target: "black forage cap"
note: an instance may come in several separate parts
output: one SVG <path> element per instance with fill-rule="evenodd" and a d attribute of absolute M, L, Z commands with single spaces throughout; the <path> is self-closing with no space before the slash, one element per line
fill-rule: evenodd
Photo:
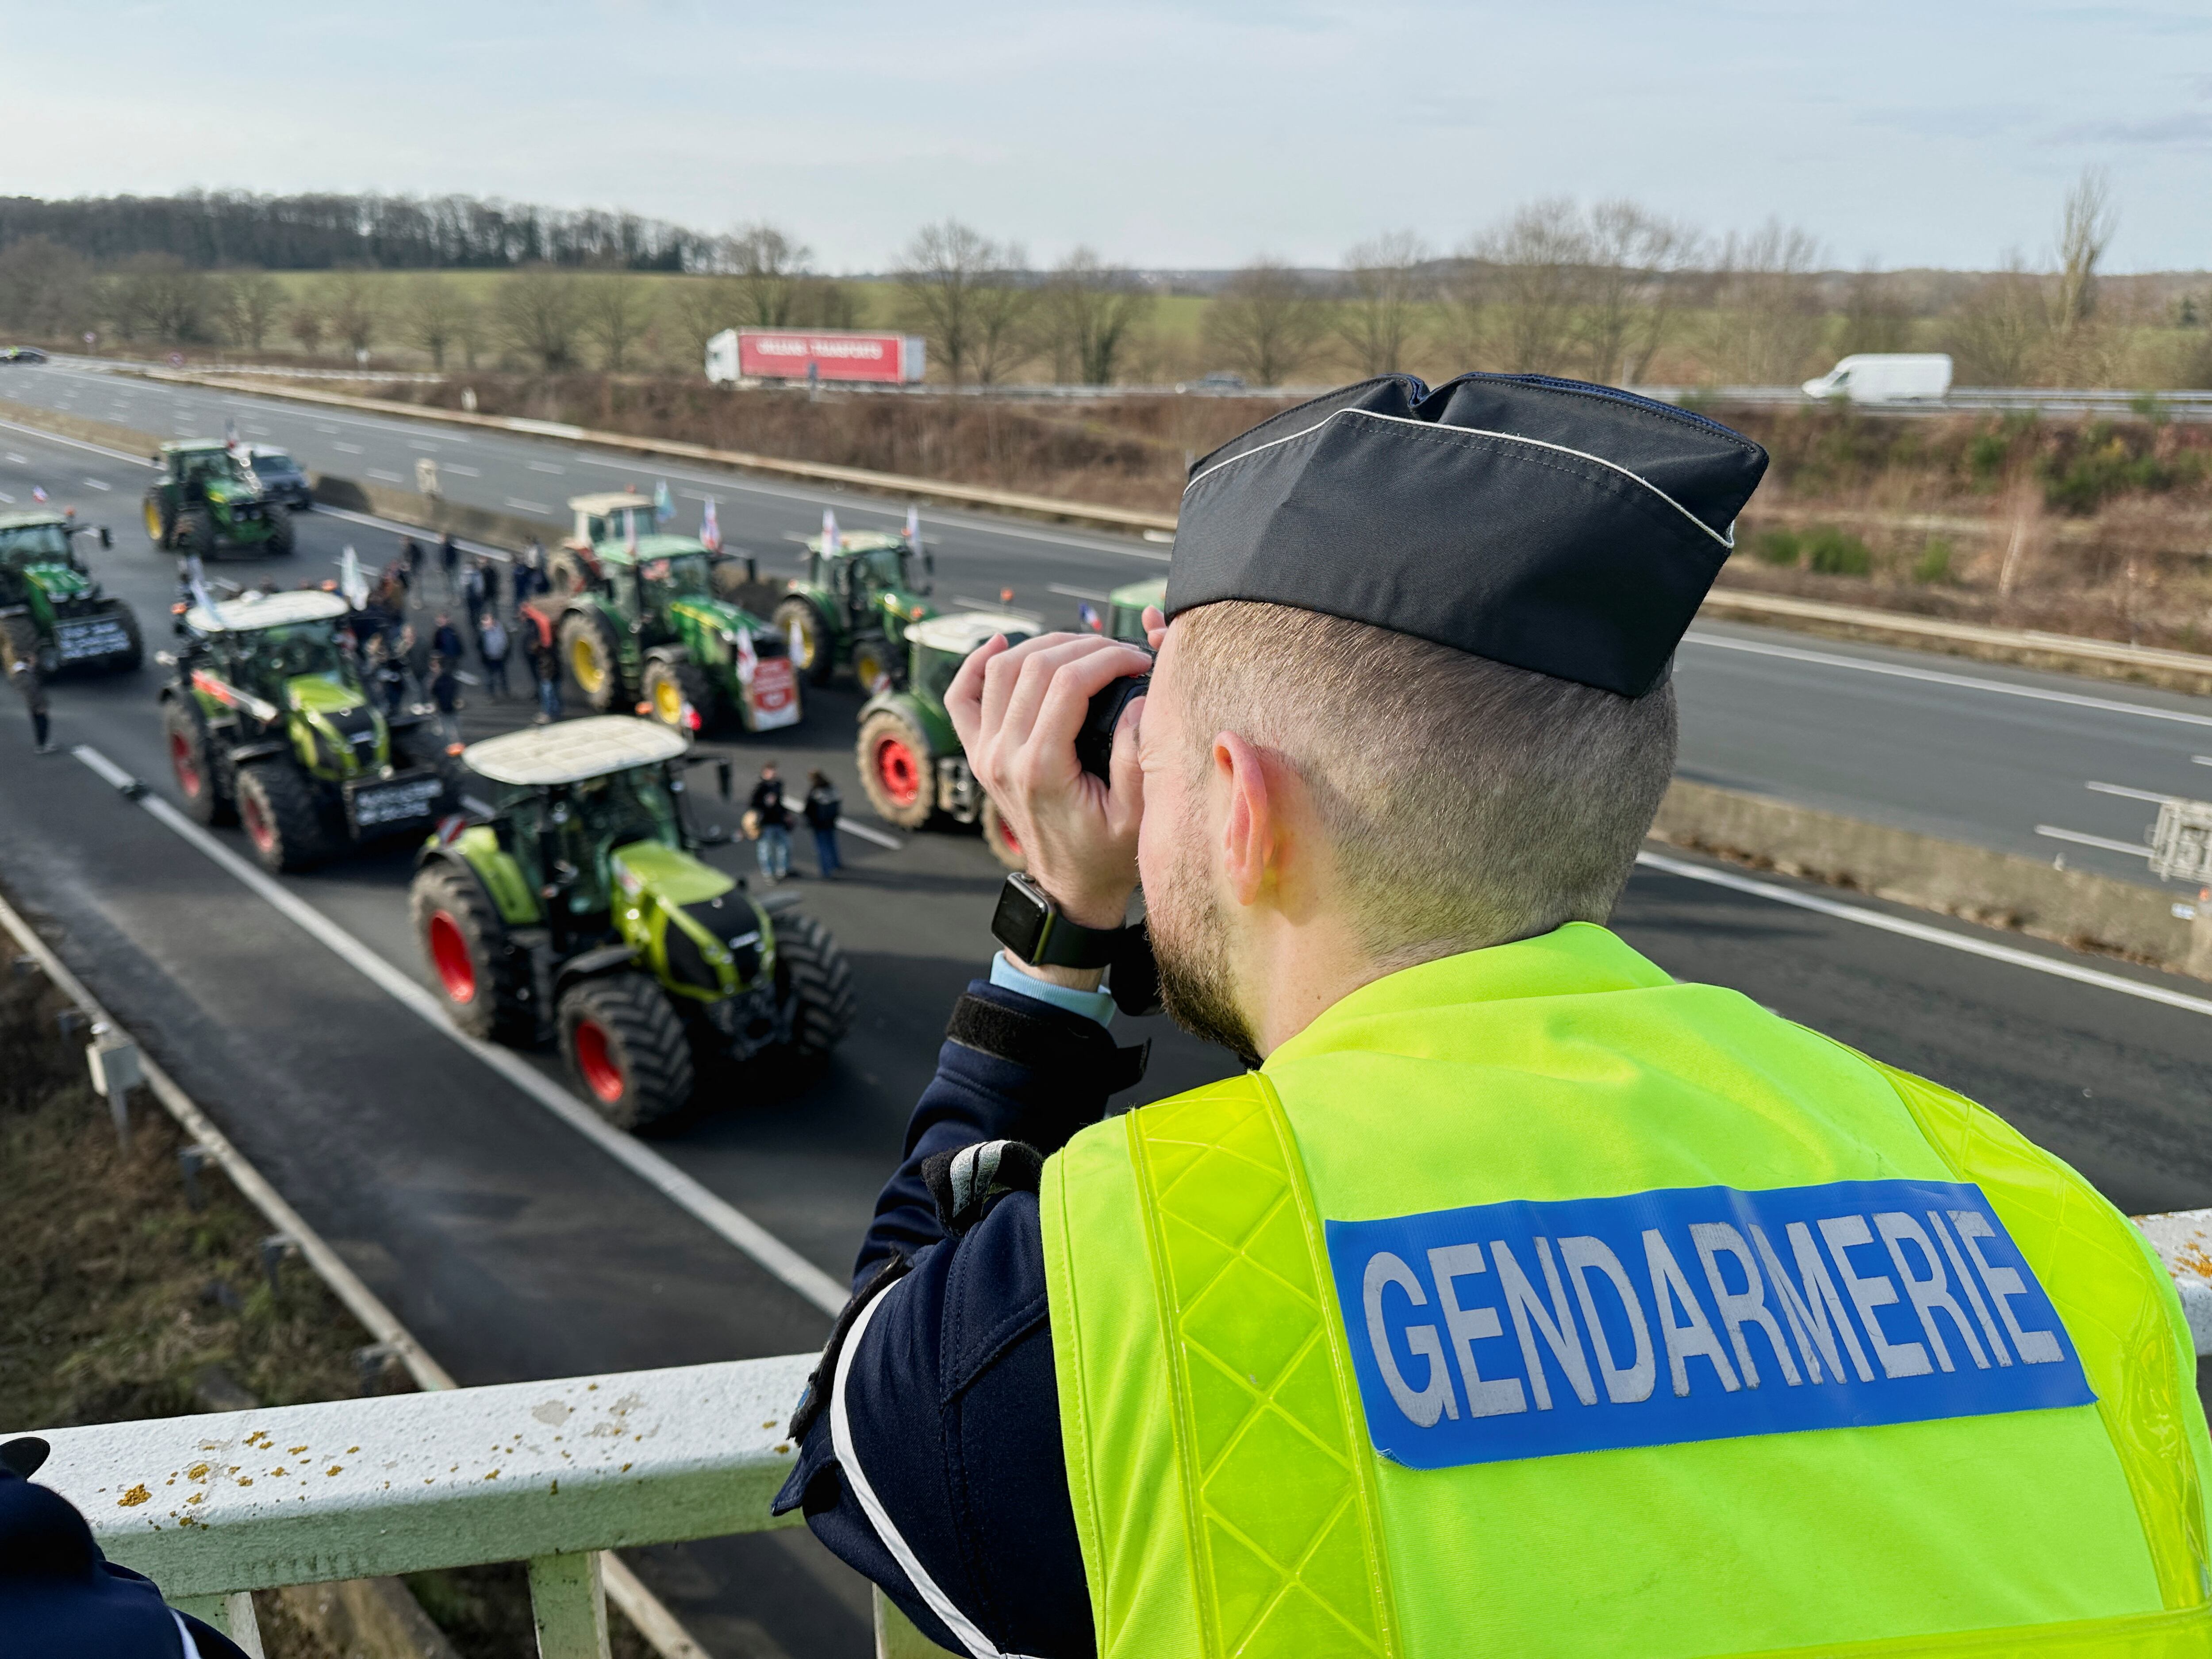
<path fill-rule="evenodd" d="M 1733 544 L 1733 523 L 1767 467 L 1765 451 L 1740 434 L 1695 413 L 1605 386 L 1542 376 L 1468 374 L 1431 391 L 1414 377 L 1392 374 L 1338 390 L 1268 420 L 1195 463 L 1184 494 L 1164 606 L 1169 615 L 1226 599 L 1267 601 L 1371 623 L 1528 670 L 1637 697 L 1654 688 Z"/>

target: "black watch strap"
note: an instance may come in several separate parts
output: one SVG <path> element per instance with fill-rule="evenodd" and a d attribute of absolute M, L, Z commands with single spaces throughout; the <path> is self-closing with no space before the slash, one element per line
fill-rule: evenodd
<path fill-rule="evenodd" d="M 1104 1026 L 1080 1015 L 1060 1012 L 1030 1013 L 968 993 L 957 1003 L 945 1032 L 951 1042 L 1038 1070 L 1079 1068 L 1084 1075 L 1098 1077 L 1109 1094 L 1133 1086 L 1142 1079 L 1148 1061 L 1150 1042 L 1130 1047 L 1117 1047 Z"/>
<path fill-rule="evenodd" d="M 1024 872 L 1014 872 L 1006 878 L 993 921 L 994 936 L 1021 959 L 1031 964 L 1082 969 L 1104 969 L 1115 960 L 1125 928 L 1093 928 L 1071 921 L 1038 884 Z"/>

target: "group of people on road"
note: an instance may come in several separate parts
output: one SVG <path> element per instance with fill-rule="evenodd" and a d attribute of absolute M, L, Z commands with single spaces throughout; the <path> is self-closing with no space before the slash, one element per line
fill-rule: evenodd
<path fill-rule="evenodd" d="M 763 765 L 748 803 L 745 822 L 746 833 L 754 842 L 762 878 L 774 884 L 790 874 L 792 814 L 778 767 L 772 762 Z M 810 773 L 809 787 L 799 811 L 813 835 L 819 877 L 828 879 L 842 868 L 836 834 L 842 812 L 842 797 L 825 773 L 817 769 Z"/>

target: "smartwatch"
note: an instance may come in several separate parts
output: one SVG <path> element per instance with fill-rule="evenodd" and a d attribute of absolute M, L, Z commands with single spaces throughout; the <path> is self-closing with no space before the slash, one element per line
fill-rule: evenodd
<path fill-rule="evenodd" d="M 1119 927 L 1103 929 L 1084 927 L 1069 920 L 1036 883 L 1024 872 L 1014 872 L 1005 879 L 991 927 L 996 939 L 1015 955 L 1030 964 L 1084 969 L 1105 969 L 1115 962 L 1125 930 Z"/>

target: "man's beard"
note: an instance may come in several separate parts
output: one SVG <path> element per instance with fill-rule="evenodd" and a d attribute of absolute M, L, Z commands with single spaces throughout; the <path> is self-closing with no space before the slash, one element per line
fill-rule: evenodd
<path fill-rule="evenodd" d="M 1147 932 L 1156 960 L 1161 1000 L 1167 1015 L 1192 1035 L 1229 1049 L 1249 1066 L 1257 1066 L 1261 1058 L 1248 1021 L 1236 1003 L 1227 957 L 1226 928 L 1218 900 L 1206 880 L 1195 834 L 1179 835 L 1163 891 L 1146 896 Z"/>

